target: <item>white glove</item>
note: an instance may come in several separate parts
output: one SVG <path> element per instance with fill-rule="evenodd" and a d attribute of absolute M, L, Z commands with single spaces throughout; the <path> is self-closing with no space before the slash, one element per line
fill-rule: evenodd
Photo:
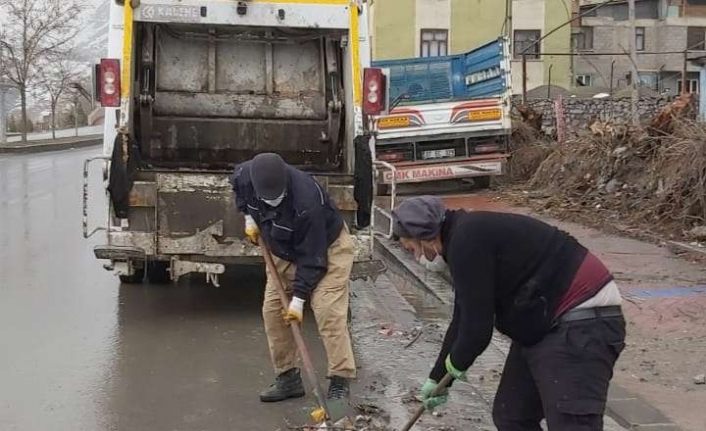
<path fill-rule="evenodd" d="M 290 302 L 288 309 L 284 317 L 287 322 L 296 321 L 300 323 L 303 321 L 303 309 L 305 302 L 305 300 L 298 297 L 294 296 Z"/>

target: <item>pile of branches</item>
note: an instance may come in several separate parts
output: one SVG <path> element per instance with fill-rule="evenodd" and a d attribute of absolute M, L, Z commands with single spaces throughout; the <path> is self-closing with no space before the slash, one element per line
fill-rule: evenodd
<path fill-rule="evenodd" d="M 706 124 L 689 119 L 673 119 L 668 132 L 648 128 L 594 124 L 590 130 L 560 146 L 555 146 L 539 166 L 529 182 L 534 188 L 543 190 L 548 197 L 543 206 L 552 212 L 575 211 L 590 208 L 597 222 L 605 221 L 605 210 L 623 223 L 649 225 L 663 231 L 680 235 L 696 227 L 706 225 Z"/>
<path fill-rule="evenodd" d="M 510 142 L 510 156 L 507 167 L 507 175 L 510 181 L 516 182 L 520 181 L 524 182 L 530 180 L 542 162 L 548 157 L 555 145 L 552 139 L 541 131 L 541 128 L 537 128 L 523 121 L 513 121 L 513 130 Z"/>

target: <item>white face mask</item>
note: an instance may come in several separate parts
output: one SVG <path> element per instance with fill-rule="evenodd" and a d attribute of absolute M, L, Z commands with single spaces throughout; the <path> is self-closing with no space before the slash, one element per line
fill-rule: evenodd
<path fill-rule="evenodd" d="M 437 254 L 433 260 L 429 261 L 423 253 L 422 254 L 418 261 L 423 266 L 429 271 L 438 272 L 445 272 L 448 268 L 448 266 L 441 255 Z"/>
<path fill-rule="evenodd" d="M 271 200 L 263 199 L 263 202 L 272 207 L 276 207 L 280 205 L 285 197 L 286 193 L 282 193 L 279 197 L 276 198 Z"/>

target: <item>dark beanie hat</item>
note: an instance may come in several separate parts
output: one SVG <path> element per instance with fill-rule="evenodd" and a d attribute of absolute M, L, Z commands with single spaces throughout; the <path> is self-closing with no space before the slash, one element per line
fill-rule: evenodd
<path fill-rule="evenodd" d="M 250 175 L 255 192 L 258 198 L 268 200 L 276 199 L 284 192 L 287 186 L 286 164 L 279 154 L 271 153 L 261 153 L 254 157 L 250 165 Z"/>
<path fill-rule="evenodd" d="M 435 238 L 440 232 L 445 217 L 446 209 L 444 203 L 440 198 L 433 196 L 421 196 L 407 199 L 402 202 L 393 212 L 393 234 L 398 237 L 428 240 Z"/>

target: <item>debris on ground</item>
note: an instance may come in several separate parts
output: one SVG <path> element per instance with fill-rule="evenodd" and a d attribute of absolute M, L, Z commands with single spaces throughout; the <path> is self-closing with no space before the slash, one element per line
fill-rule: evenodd
<path fill-rule="evenodd" d="M 672 117 L 668 125 L 664 119 L 660 120 L 660 134 L 648 128 L 594 122 L 590 128 L 560 146 L 541 143 L 542 150 L 548 150 L 527 183 L 534 191 L 521 198 L 535 208 L 559 217 L 579 213 L 585 218 L 593 218 L 596 224 L 603 224 L 611 220 L 618 224 L 648 227 L 675 237 L 703 237 L 706 223 L 706 124 L 687 119 Z M 522 153 L 517 151 L 518 160 L 511 160 L 510 165 L 523 173 L 517 177 L 522 179 L 537 161 L 533 156 L 530 163 L 522 159 Z M 526 137 L 531 127 L 517 128 L 518 136 Z M 672 134 L 662 134 L 662 130 L 671 130 Z M 683 108 L 679 104 L 669 112 Z"/>
<path fill-rule="evenodd" d="M 551 152 L 554 145 L 551 138 L 542 132 L 541 129 L 537 129 L 522 121 L 517 121 L 513 123 L 512 136 L 510 142 L 510 158 L 507 166 L 508 176 L 511 181 L 528 181 L 537 170 L 539 166 L 547 157 Z"/>
<path fill-rule="evenodd" d="M 533 129 L 537 131 L 541 131 L 542 127 L 543 119 L 543 113 L 537 111 L 528 105 L 524 104 L 515 105 L 515 109 L 519 114 L 522 120 L 522 123 L 527 125 Z"/>
<path fill-rule="evenodd" d="M 671 103 L 663 108 L 655 117 L 650 124 L 650 130 L 654 133 L 669 134 L 674 132 L 675 119 L 685 118 L 693 116 L 695 103 L 695 94 L 691 93 L 686 93 L 679 96 Z"/>
<path fill-rule="evenodd" d="M 700 374 L 696 376 L 693 379 L 695 385 L 702 385 L 706 384 L 706 374 Z"/>
<path fill-rule="evenodd" d="M 697 226 L 685 233 L 685 236 L 689 239 L 695 240 L 698 241 L 706 241 L 706 225 L 702 225 L 704 226 Z"/>

